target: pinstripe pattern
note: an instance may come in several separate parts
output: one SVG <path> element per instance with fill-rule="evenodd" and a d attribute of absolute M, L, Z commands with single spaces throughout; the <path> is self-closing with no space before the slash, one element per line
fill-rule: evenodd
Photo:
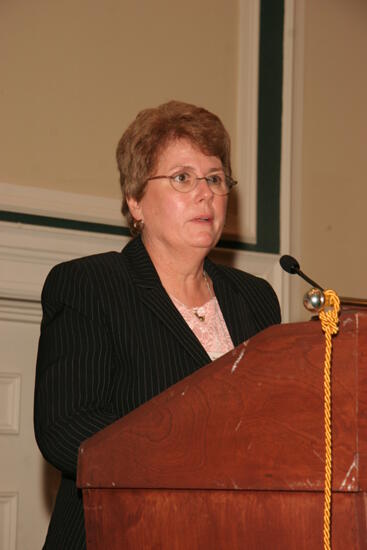
<path fill-rule="evenodd" d="M 75 550 L 85 548 L 85 538 L 81 498 L 75 486 L 75 479 L 78 447 L 83 440 L 209 362 L 209 356 L 174 306 L 161 284 L 156 271 L 139 237 L 130 242 L 120 254 L 114 252 L 92 256 L 64 263 L 53 268 L 46 280 L 42 294 L 43 316 L 37 361 L 35 399 L 35 431 L 37 442 L 45 458 L 64 473 L 45 545 L 46 549 Z M 233 342 L 237 345 L 265 327 L 280 321 L 279 305 L 274 292 L 265 281 L 231 268 L 216 265 L 206 259 L 205 268 L 213 282 L 216 295 Z"/>

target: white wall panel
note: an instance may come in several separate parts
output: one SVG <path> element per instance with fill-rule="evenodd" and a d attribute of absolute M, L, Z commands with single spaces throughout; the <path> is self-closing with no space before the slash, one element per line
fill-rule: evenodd
<path fill-rule="evenodd" d="M 0 546 L 1 550 L 16 550 L 16 539 L 17 517 L 17 502 L 18 498 L 16 493 L 0 493 Z"/>

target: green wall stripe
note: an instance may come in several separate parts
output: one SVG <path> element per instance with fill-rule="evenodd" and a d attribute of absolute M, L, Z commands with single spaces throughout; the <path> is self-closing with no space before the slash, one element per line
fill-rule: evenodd
<path fill-rule="evenodd" d="M 282 90 L 283 74 L 283 38 L 284 16 L 284 2 L 279 0 L 273 1 L 262 0 L 261 5 L 260 33 L 259 76 L 258 146 L 258 185 L 257 208 L 257 245 L 256 249 L 265 252 L 279 253 L 280 245 L 280 183 L 281 149 Z"/>

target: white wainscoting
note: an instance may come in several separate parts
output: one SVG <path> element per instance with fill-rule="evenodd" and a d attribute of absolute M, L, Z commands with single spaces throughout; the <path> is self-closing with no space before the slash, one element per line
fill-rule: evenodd
<path fill-rule="evenodd" d="M 1 550 L 16 550 L 16 538 L 17 516 L 17 511 L 18 497 L 17 493 L 0 493 L 0 546 Z"/>

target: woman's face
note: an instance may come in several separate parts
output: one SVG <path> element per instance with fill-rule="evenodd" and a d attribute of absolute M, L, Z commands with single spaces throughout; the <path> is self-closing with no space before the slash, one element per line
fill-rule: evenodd
<path fill-rule="evenodd" d="M 200 248 L 204 249 L 205 254 L 215 246 L 221 235 L 225 220 L 228 197 L 215 195 L 209 187 L 206 180 L 200 180 L 194 189 L 186 193 L 179 192 L 172 188 L 169 179 L 161 179 L 148 181 L 142 199 L 138 202 L 133 198 L 128 199 L 128 204 L 132 215 L 136 220 L 144 220 L 143 239 L 147 247 L 152 246 L 161 248 L 170 249 L 174 252 L 185 251 L 195 248 Z M 179 139 L 169 143 L 159 157 L 156 168 L 152 176 L 161 175 L 168 176 L 178 174 L 180 170 L 193 172 L 199 177 L 207 176 L 210 172 L 223 169 L 221 161 L 218 157 L 205 155 L 189 141 L 185 139 Z"/>

